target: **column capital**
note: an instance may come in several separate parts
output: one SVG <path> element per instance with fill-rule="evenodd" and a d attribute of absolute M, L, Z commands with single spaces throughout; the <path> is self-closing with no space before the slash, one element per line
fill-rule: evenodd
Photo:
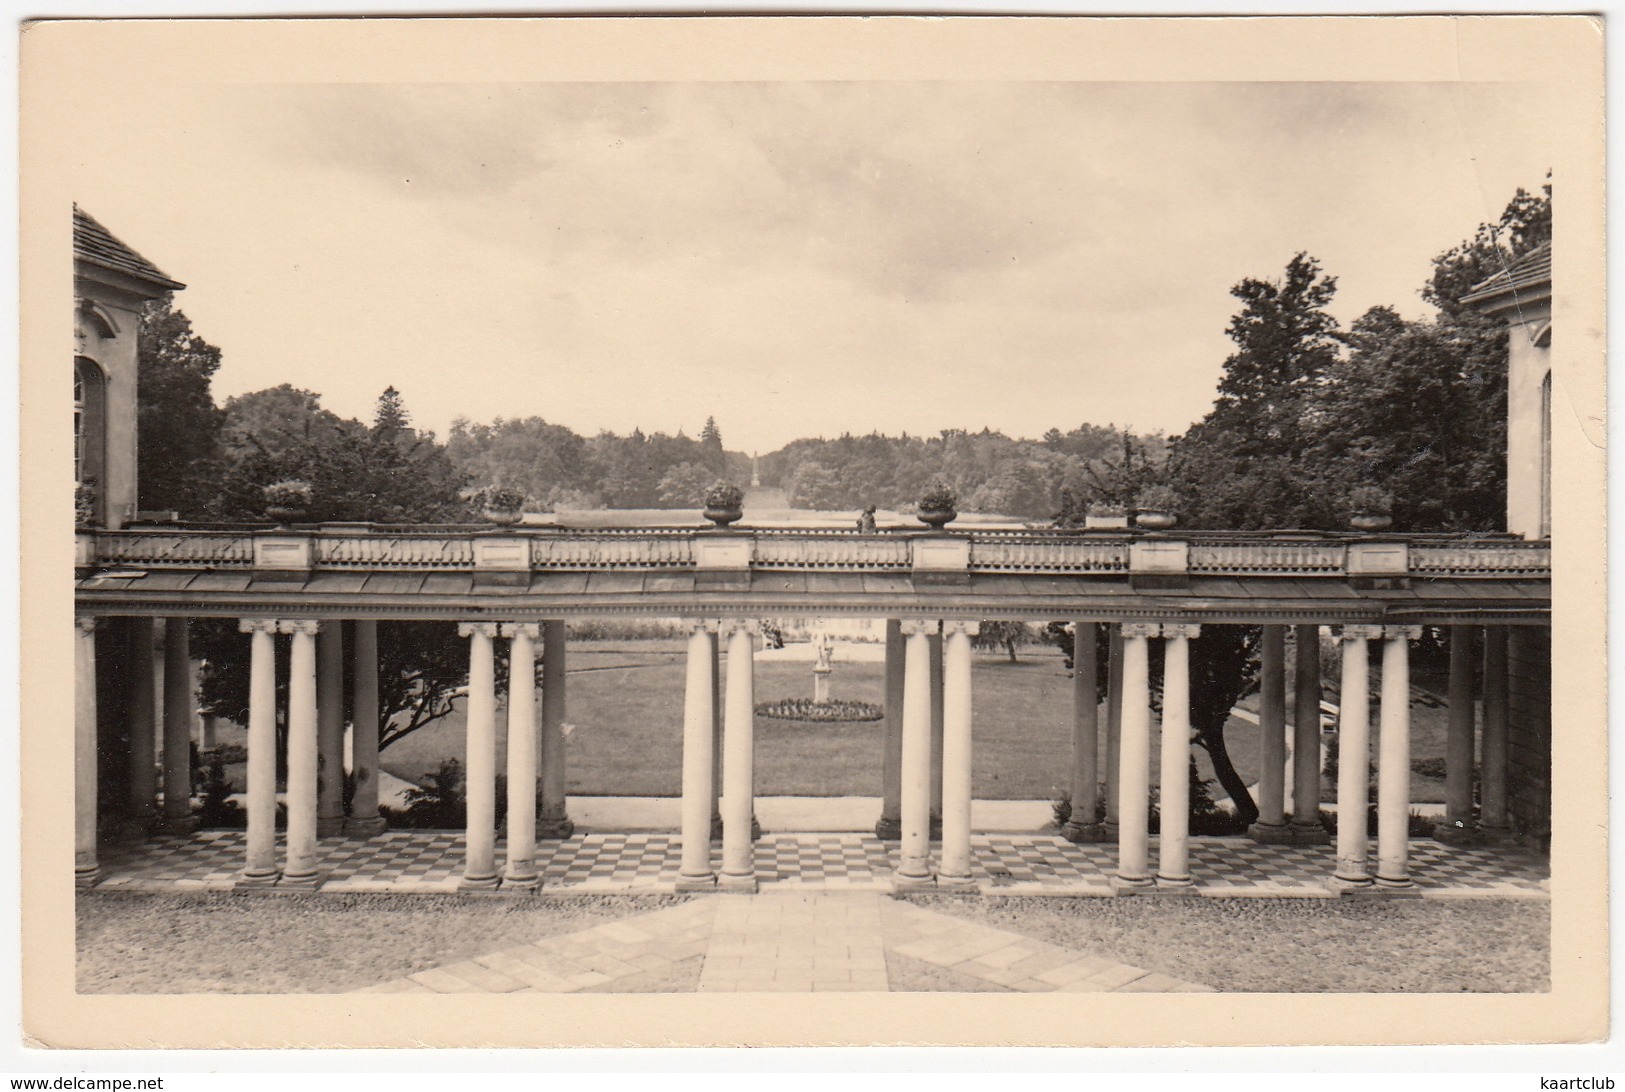
<path fill-rule="evenodd" d="M 536 622 L 508 622 L 499 624 L 499 635 L 511 638 L 523 635 L 528 637 L 534 641 L 540 639 L 541 631 L 541 624 Z"/>
<path fill-rule="evenodd" d="M 1133 622 L 1124 622 L 1119 625 L 1123 638 L 1152 638 L 1160 636 L 1162 632 L 1162 627 L 1161 623 Z"/>
<path fill-rule="evenodd" d="M 1163 638 L 1177 638 L 1194 639 L 1200 636 L 1201 625 L 1196 623 L 1184 623 L 1163 623 L 1161 629 Z"/>
<path fill-rule="evenodd" d="M 719 632 L 721 625 L 721 619 L 686 619 L 683 623 L 688 634 L 699 633 L 715 634 Z"/>
<path fill-rule="evenodd" d="M 958 634 L 974 637 L 979 633 L 979 622 L 963 620 L 947 620 L 942 623 L 944 636 L 950 636 Z"/>
<path fill-rule="evenodd" d="M 720 631 L 726 635 L 732 635 L 742 631 L 752 636 L 757 635 L 761 632 L 761 624 L 757 619 L 737 618 L 720 619 L 719 626 Z"/>
<path fill-rule="evenodd" d="M 96 616 L 90 615 L 76 615 L 74 620 L 76 629 L 79 633 L 91 634 L 95 632 L 99 620 Z"/>
<path fill-rule="evenodd" d="M 471 637 L 477 634 L 490 638 L 499 637 L 501 623 L 480 621 L 478 622 L 463 622 L 458 624 L 458 631 L 460 637 Z"/>
<path fill-rule="evenodd" d="M 253 633 L 257 632 L 274 633 L 278 632 L 278 620 L 267 618 L 244 618 L 239 620 L 239 631 L 243 633 Z"/>
<path fill-rule="evenodd" d="M 1384 626 L 1373 624 L 1350 624 L 1342 625 L 1339 635 L 1340 640 L 1364 639 L 1366 640 L 1379 639 L 1383 636 Z"/>
<path fill-rule="evenodd" d="M 277 622 L 277 632 L 285 634 L 302 634 L 312 636 L 316 635 L 321 627 L 320 621 L 315 619 L 297 619 L 295 620 L 281 620 Z"/>
<path fill-rule="evenodd" d="M 936 635 L 940 630 L 941 622 L 936 619 L 905 618 L 900 621 L 900 629 L 904 636 L 928 635 Z"/>
<path fill-rule="evenodd" d="M 1422 634 L 1422 627 L 1418 625 L 1388 625 L 1383 627 L 1383 636 L 1389 640 L 1402 639 L 1419 639 Z"/>

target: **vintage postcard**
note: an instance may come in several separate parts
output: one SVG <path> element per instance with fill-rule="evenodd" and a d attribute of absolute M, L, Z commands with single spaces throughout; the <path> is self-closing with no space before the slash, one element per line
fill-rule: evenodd
<path fill-rule="evenodd" d="M 916 17 L 38 20 L 21 28 L 23 1020 L 29 1043 L 55 1048 L 1577 1043 L 1607 1035 L 1602 32 L 1595 17 L 1256 18 Z"/>

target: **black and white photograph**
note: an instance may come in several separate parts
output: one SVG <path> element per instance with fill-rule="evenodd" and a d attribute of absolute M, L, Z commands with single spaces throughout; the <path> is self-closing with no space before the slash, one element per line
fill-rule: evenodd
<path fill-rule="evenodd" d="M 23 31 L 23 758 L 25 1030 L 46 1046 L 159 1046 L 1559 1043 L 1607 1033 L 1600 40 L 1587 17 L 1223 20 L 897 19 L 557 19 L 40 22 Z"/>

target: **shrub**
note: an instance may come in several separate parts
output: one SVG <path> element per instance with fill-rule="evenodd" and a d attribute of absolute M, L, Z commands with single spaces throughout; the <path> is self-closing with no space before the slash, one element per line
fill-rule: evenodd
<path fill-rule="evenodd" d="M 1347 499 L 1347 507 L 1352 515 L 1390 515 L 1394 500 L 1391 493 L 1376 486 L 1362 485 L 1351 490 Z"/>
<path fill-rule="evenodd" d="M 1415 759 L 1411 763 L 1411 770 L 1421 776 L 1441 780 L 1446 777 L 1447 769 L 1446 759 L 1440 757 Z"/>
<path fill-rule="evenodd" d="M 202 827 L 211 828 L 240 829 L 246 825 L 246 812 L 239 808 L 236 801 L 229 799 L 234 790 L 226 774 L 224 761 L 218 758 L 218 748 L 212 759 L 201 770 L 197 780 L 197 787 L 201 800 L 192 810 Z"/>
<path fill-rule="evenodd" d="M 733 510 L 741 507 L 743 499 L 743 490 L 738 486 L 728 481 L 718 481 L 707 490 L 704 496 L 705 507 L 710 509 Z"/>
<path fill-rule="evenodd" d="M 1177 512 L 1181 503 L 1178 496 L 1170 487 L 1163 485 L 1153 485 L 1141 490 L 1135 497 L 1135 508 L 1145 511 Z"/>
<path fill-rule="evenodd" d="M 859 701 L 832 701 L 819 703 L 807 698 L 790 698 L 771 702 L 758 703 L 755 710 L 757 715 L 775 719 L 815 722 L 860 722 L 881 720 L 884 715 L 883 707 L 875 704 Z"/>
<path fill-rule="evenodd" d="M 218 744 L 214 749 L 203 753 L 204 760 L 216 760 L 226 765 L 243 763 L 247 761 L 247 748 L 238 744 Z"/>
<path fill-rule="evenodd" d="M 957 493 L 944 479 L 938 478 L 929 483 L 918 499 L 917 508 L 921 511 L 950 511 L 955 509 L 958 502 Z"/>
<path fill-rule="evenodd" d="M 263 498 L 267 505 L 281 507 L 303 507 L 310 503 L 312 495 L 312 486 L 308 482 L 297 479 L 285 479 L 263 486 Z"/>
<path fill-rule="evenodd" d="M 528 499 L 526 495 L 518 491 L 498 486 L 492 486 L 482 491 L 477 497 L 481 509 L 502 512 L 523 511 Z"/>

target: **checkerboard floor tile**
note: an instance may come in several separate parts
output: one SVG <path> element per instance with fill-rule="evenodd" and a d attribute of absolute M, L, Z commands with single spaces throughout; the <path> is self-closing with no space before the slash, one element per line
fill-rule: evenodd
<path fill-rule="evenodd" d="M 320 845 L 322 889 L 340 891 L 455 891 L 463 868 L 464 838 L 460 832 L 391 831 L 371 839 L 323 839 Z M 680 870 L 681 839 L 671 834 L 589 834 L 540 843 L 536 862 L 544 890 L 613 893 L 673 890 Z M 972 836 L 973 877 L 984 891 L 1006 894 L 1110 895 L 1117 859 L 1115 845 L 1074 844 L 1050 835 L 1000 835 Z M 1335 855 L 1329 846 L 1260 846 L 1244 839 L 1192 838 L 1189 867 L 1198 894 L 1325 898 L 1336 893 L 1331 883 Z M 890 888 L 899 847 L 862 834 L 767 834 L 754 845 L 756 876 L 763 889 L 881 890 Z M 160 836 L 140 845 L 112 845 L 102 851 L 103 887 L 139 890 L 215 889 L 234 885 L 244 864 L 246 838 L 241 831 L 207 831 L 188 836 Z M 1545 861 L 1509 848 L 1452 848 L 1425 839 L 1411 842 L 1410 872 L 1418 893 L 1424 896 L 1543 896 L 1548 887 Z M 721 846 L 713 845 L 712 866 L 720 869 Z M 498 841 L 497 860 L 505 861 L 505 845 Z M 1153 838 L 1149 858 L 1154 865 L 1158 846 Z"/>

